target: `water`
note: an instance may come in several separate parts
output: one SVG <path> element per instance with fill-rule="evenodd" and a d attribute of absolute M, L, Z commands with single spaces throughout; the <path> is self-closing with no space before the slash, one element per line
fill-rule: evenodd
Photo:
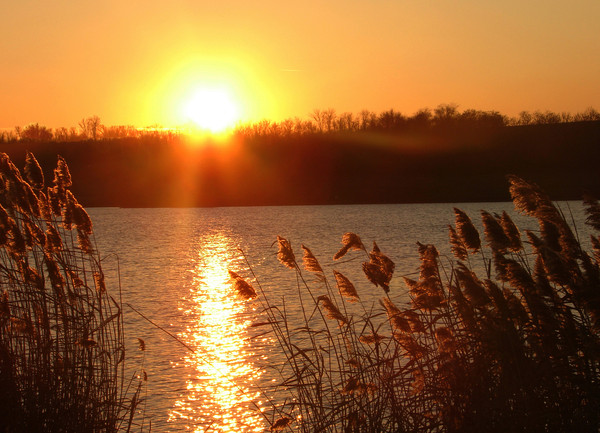
<path fill-rule="evenodd" d="M 203 431 L 217 432 L 264 431 L 266 424 L 259 410 L 268 406 L 257 385 L 263 390 L 273 383 L 274 378 L 263 366 L 283 361 L 276 347 L 260 329 L 251 326 L 257 319 L 260 307 L 257 302 L 245 302 L 235 296 L 228 273 L 229 268 L 255 284 L 246 262 L 250 263 L 264 290 L 272 300 L 290 299 L 297 289 L 294 273 L 277 262 L 275 241 L 278 234 L 291 241 L 298 261 L 302 258 L 301 243 L 310 248 L 330 277 L 333 267 L 352 279 L 360 294 L 375 302 L 384 293 L 370 285 L 359 270 L 364 257 L 357 253 L 348 254 L 353 260 L 334 263 L 332 257 L 339 249 L 342 234 L 348 231 L 358 233 L 369 250 L 373 241 L 396 263 L 395 276 L 390 287 L 392 298 L 399 303 L 406 299 L 406 291 L 400 275 L 411 275 L 418 270 L 417 241 L 435 244 L 443 255 L 449 253 L 447 225 L 454 222 L 453 205 L 463 209 L 478 223 L 481 208 L 493 213 L 507 211 L 521 229 L 535 229 L 535 222 L 515 213 L 511 203 L 314 206 L 182 209 L 142 209 L 96 208 L 89 209 L 111 291 L 117 296 L 119 280 L 124 304 L 129 365 L 148 376 L 140 410 L 144 411 L 144 428 L 154 432 Z M 581 203 L 567 203 L 562 208 L 570 207 L 581 230 L 583 220 Z M 138 315 L 127 304 L 131 305 L 167 332 L 162 331 Z M 137 350 L 139 338 L 145 341 L 146 351 Z"/>

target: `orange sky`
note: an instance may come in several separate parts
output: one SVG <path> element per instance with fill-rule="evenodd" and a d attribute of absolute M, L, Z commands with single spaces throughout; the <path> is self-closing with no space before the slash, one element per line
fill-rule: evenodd
<path fill-rule="evenodd" d="M 591 106 L 600 109 L 600 0 L 557 1 L 553 0 L 516 1 L 468 0 L 305 0 L 300 3 L 270 0 L 143 0 L 21 0 L 5 2 L 0 7 L 0 127 L 10 128 L 36 122 L 50 127 L 75 126 L 81 118 L 97 114 L 106 125 L 177 126 L 185 121 L 182 108 L 196 87 L 227 87 L 239 102 L 242 120 L 305 118 L 314 109 L 334 108 L 338 113 L 366 109 L 378 112 L 392 108 L 406 114 L 442 103 L 457 103 L 460 109 L 496 110 L 512 116 L 523 110 L 581 111 Z"/>

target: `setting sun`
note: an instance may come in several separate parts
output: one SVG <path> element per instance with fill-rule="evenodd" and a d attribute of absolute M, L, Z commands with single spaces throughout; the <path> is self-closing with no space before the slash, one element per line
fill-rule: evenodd
<path fill-rule="evenodd" d="M 200 88 L 195 91 L 185 104 L 184 113 L 187 121 L 191 121 L 195 127 L 202 131 L 213 133 L 222 133 L 227 129 L 233 127 L 239 119 L 239 107 L 231 95 L 227 90 L 220 88 Z"/>

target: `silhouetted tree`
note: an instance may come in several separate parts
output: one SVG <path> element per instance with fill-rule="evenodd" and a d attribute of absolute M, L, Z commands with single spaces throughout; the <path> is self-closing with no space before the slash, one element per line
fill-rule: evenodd
<path fill-rule="evenodd" d="M 360 125 L 359 126 L 361 130 L 365 130 L 373 128 L 375 124 L 377 119 L 377 115 L 374 113 L 368 110 L 362 110 L 359 114 L 359 121 Z"/>
<path fill-rule="evenodd" d="M 95 141 L 97 140 L 101 129 L 101 125 L 100 118 L 96 115 L 90 117 L 82 119 L 79 123 L 79 127 L 82 131 L 82 135 Z"/>
<path fill-rule="evenodd" d="M 26 126 L 20 133 L 20 139 L 26 141 L 40 141 L 40 142 L 52 140 L 53 135 L 52 130 L 44 126 L 42 126 L 37 123 Z"/>

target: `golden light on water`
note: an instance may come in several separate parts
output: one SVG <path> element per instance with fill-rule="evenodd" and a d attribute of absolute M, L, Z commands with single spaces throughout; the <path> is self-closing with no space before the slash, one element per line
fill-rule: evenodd
<path fill-rule="evenodd" d="M 196 351 L 185 358 L 184 362 L 188 376 L 186 380 L 187 388 L 170 413 L 170 419 L 180 418 L 188 420 L 188 427 L 198 432 L 210 431 L 221 432 L 257 432 L 264 431 L 263 419 L 256 405 L 260 394 L 251 390 L 250 384 L 261 375 L 251 362 L 252 350 L 246 338 L 246 329 L 251 321 L 243 315 L 250 307 L 234 293 L 228 270 L 233 262 L 240 258 L 234 256 L 236 250 L 230 239 L 221 234 L 211 234 L 203 239 L 194 268 L 191 292 L 183 312 L 189 319 L 190 326 L 182 337 Z"/>

